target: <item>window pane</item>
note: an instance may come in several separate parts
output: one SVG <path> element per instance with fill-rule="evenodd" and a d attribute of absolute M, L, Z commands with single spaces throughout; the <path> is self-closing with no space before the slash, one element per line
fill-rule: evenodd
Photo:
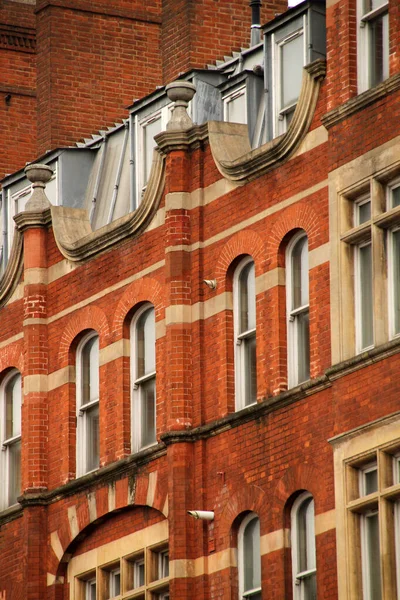
<path fill-rule="evenodd" d="M 297 366 L 298 370 L 298 383 L 306 381 L 310 378 L 310 353 L 309 320 L 309 312 L 308 310 L 297 315 L 296 318 L 298 342 L 297 354 L 298 364 Z"/>
<path fill-rule="evenodd" d="M 388 0 L 364 0 L 364 14 L 376 9 L 383 5 L 387 4 Z"/>
<path fill-rule="evenodd" d="M 370 42 L 370 71 L 371 85 L 373 86 L 378 84 L 388 77 L 389 36 L 388 35 L 388 13 L 377 17 L 369 22 Z"/>
<path fill-rule="evenodd" d="M 234 97 L 225 99 L 226 115 L 226 121 L 236 123 L 247 124 L 246 104 L 246 100 L 245 89 L 240 94 L 234 95 Z"/>
<path fill-rule="evenodd" d="M 148 446 L 156 441 L 155 422 L 155 377 L 143 383 L 140 387 L 141 395 L 141 443 L 142 447 Z"/>
<path fill-rule="evenodd" d="M 248 524 L 245 529 L 243 536 L 243 553 L 244 585 L 244 591 L 255 589 L 261 587 L 261 566 L 260 543 L 260 524 L 258 518 L 253 518 Z"/>
<path fill-rule="evenodd" d="M 364 348 L 371 346 L 373 343 L 373 312 L 372 289 L 372 265 L 371 244 L 359 247 L 359 259 L 360 279 L 359 283 L 360 291 L 360 305 L 361 343 L 361 347 Z"/>
<path fill-rule="evenodd" d="M 152 308 L 143 313 L 138 320 L 137 327 L 137 378 L 139 378 L 155 371 L 155 322 L 154 309 Z"/>
<path fill-rule="evenodd" d="M 12 443 L 8 448 L 9 458 L 9 500 L 8 498 L 9 505 L 15 504 L 17 502 L 17 498 L 21 492 L 21 441 Z"/>
<path fill-rule="evenodd" d="M 381 600 L 381 585 L 380 562 L 379 524 L 378 513 L 376 513 L 365 517 L 366 533 L 366 561 L 367 577 L 370 591 L 369 600 Z"/>
<path fill-rule="evenodd" d="M 21 374 L 17 374 L 7 383 L 5 392 L 6 408 L 6 435 L 5 439 L 9 439 L 21 434 Z"/>
<path fill-rule="evenodd" d="M 356 205 L 357 214 L 358 216 L 356 225 L 360 225 L 370 220 L 371 216 L 371 202 L 369 201 L 365 201 L 367 202 L 363 202 Z"/>
<path fill-rule="evenodd" d="M 256 313 L 255 290 L 255 271 L 253 262 L 249 262 L 241 271 L 239 278 L 239 313 L 240 311 L 239 320 L 240 318 L 239 328 L 241 333 L 254 329 L 256 325 Z"/>
<path fill-rule="evenodd" d="M 364 494 L 367 495 L 376 492 L 378 489 L 378 472 L 376 467 L 375 469 L 367 470 L 363 473 L 364 481 Z"/>
<path fill-rule="evenodd" d="M 400 205 L 400 186 L 397 186 L 391 190 L 391 206 L 392 208 L 396 207 Z"/>
<path fill-rule="evenodd" d="M 88 340 L 82 349 L 81 358 L 82 364 L 81 368 L 82 386 L 82 391 L 81 406 L 99 398 L 99 339 L 97 335 Z"/>
<path fill-rule="evenodd" d="M 400 230 L 399 230 L 392 233 L 392 242 L 393 248 L 392 265 L 393 263 L 392 272 L 393 298 L 394 331 L 396 334 L 400 332 Z"/>
<path fill-rule="evenodd" d="M 135 589 L 143 586 L 145 582 L 145 572 L 144 559 L 137 561 L 134 564 L 134 577 L 133 588 Z"/>
<path fill-rule="evenodd" d="M 304 500 L 297 512 L 297 534 L 298 546 L 297 550 L 298 554 L 298 572 L 300 573 L 315 568 L 315 553 L 314 530 L 314 502 L 311 497 Z"/>
<path fill-rule="evenodd" d="M 309 291 L 308 276 L 308 241 L 306 236 L 300 238 L 293 248 L 291 255 L 292 263 L 292 310 L 308 304 Z"/>
<path fill-rule="evenodd" d="M 304 590 L 304 594 L 303 596 L 304 600 L 317 600 L 316 579 L 316 575 L 315 573 L 305 578 L 302 583 Z"/>
<path fill-rule="evenodd" d="M 112 598 L 116 597 L 120 595 L 120 572 L 118 571 L 112 571 L 110 575 L 110 598 Z"/>
<path fill-rule="evenodd" d="M 99 467 L 99 409 L 98 404 L 85 411 L 86 427 L 86 431 L 87 437 L 86 441 L 87 445 L 86 452 L 87 450 L 87 471 L 93 470 Z"/>
<path fill-rule="evenodd" d="M 244 352 L 245 358 L 245 406 L 256 402 L 257 385 L 256 364 L 256 336 L 254 335 L 244 339 L 242 343 L 245 344 Z"/>
<path fill-rule="evenodd" d="M 303 34 L 302 33 L 281 46 L 281 108 L 289 106 L 297 101 L 301 89 L 304 46 Z"/>
<path fill-rule="evenodd" d="M 154 140 L 154 136 L 161 132 L 161 117 L 160 117 L 145 125 L 143 134 L 144 140 L 143 156 L 142 158 L 144 162 L 144 180 L 143 185 L 146 185 L 150 174 L 153 157 L 153 150 L 156 145 Z"/>

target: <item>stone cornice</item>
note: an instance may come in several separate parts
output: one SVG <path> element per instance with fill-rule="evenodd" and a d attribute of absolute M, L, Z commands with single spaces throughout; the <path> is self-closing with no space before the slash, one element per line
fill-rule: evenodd
<path fill-rule="evenodd" d="M 247 127 L 225 122 L 209 122 L 209 140 L 212 153 L 217 167 L 223 176 L 232 181 L 244 183 L 262 175 L 290 157 L 296 150 L 308 131 L 313 118 L 318 98 L 321 83 L 325 76 L 326 70 L 326 64 L 324 60 L 320 59 L 306 66 L 303 71 L 303 80 L 301 92 L 293 118 L 286 133 L 256 149 L 251 150 L 247 132 Z"/>
<path fill-rule="evenodd" d="M 400 72 L 374 87 L 352 98 L 344 104 L 332 110 L 324 115 L 321 120 L 326 129 L 329 129 L 355 113 L 365 108 L 371 104 L 400 89 Z"/>
<path fill-rule="evenodd" d="M 155 136 L 155 140 L 162 151 L 166 154 L 175 150 L 181 150 L 186 151 L 198 148 L 208 139 L 208 124 L 206 123 L 199 126 L 194 126 L 185 131 L 166 131 Z"/>
<path fill-rule="evenodd" d="M 20 52 L 31 53 L 35 53 L 36 47 L 36 38 L 35 31 L 32 29 L 2 24 L 0 26 L 0 48 L 12 50 Z"/>
<path fill-rule="evenodd" d="M 0 307 L 4 306 L 11 296 L 18 284 L 21 278 L 23 269 L 23 236 L 17 228 L 15 231 L 13 243 L 9 260 L 4 273 L 0 280 Z"/>
<path fill-rule="evenodd" d="M 51 222 L 51 213 L 50 208 L 43 211 L 31 211 L 23 212 L 18 214 L 14 217 L 18 230 L 22 233 L 28 229 L 32 228 L 43 227 L 48 227 Z"/>
<path fill-rule="evenodd" d="M 142 201 L 136 210 L 93 232 L 88 219 L 87 211 L 59 206 L 51 206 L 51 213 L 55 240 L 62 255 L 72 262 L 84 261 L 118 244 L 129 236 L 137 235 L 144 230 L 154 215 L 159 205 L 163 193 L 165 177 L 165 155 L 160 151 L 155 151 L 151 173 Z"/>

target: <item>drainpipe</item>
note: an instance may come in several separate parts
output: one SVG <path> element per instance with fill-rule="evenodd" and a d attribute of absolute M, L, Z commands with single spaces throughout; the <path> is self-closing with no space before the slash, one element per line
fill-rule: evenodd
<path fill-rule="evenodd" d="M 261 0 L 250 0 L 249 5 L 252 11 L 251 26 L 251 36 L 250 45 L 251 47 L 256 45 L 260 42 L 261 20 L 260 14 L 261 4 Z"/>

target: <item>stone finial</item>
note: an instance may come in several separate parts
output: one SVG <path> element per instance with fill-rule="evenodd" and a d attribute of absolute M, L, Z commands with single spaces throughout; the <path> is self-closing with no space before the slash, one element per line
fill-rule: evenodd
<path fill-rule="evenodd" d="M 38 164 L 29 164 L 25 169 L 25 173 L 27 177 L 32 184 L 32 194 L 27 203 L 25 209 L 28 212 L 36 212 L 46 210 L 50 207 L 50 203 L 44 191 L 46 185 L 51 178 L 53 173 L 53 171 L 48 165 L 36 163 Z"/>
<path fill-rule="evenodd" d="M 178 80 L 171 83 L 166 86 L 166 92 L 169 99 L 174 102 L 171 118 L 167 124 L 167 131 L 184 131 L 192 127 L 193 123 L 188 114 L 187 111 L 188 104 L 193 97 L 196 91 L 195 86 L 190 82 Z"/>

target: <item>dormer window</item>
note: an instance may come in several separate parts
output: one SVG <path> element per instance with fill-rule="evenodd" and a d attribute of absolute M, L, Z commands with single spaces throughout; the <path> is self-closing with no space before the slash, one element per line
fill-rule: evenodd
<path fill-rule="evenodd" d="M 275 100 L 276 104 L 274 113 L 275 115 L 275 132 L 277 136 L 285 132 L 289 126 L 293 116 L 297 103 L 301 88 L 302 78 L 302 68 L 306 64 L 305 41 L 304 26 L 296 31 L 287 35 L 280 39 L 279 34 L 274 36 L 275 50 Z"/>
<path fill-rule="evenodd" d="M 247 124 L 246 92 L 246 86 L 241 86 L 241 87 L 223 96 L 224 120 L 229 122 Z"/>
<path fill-rule="evenodd" d="M 304 66 L 320 58 L 326 58 L 326 48 L 325 0 L 308 0 L 291 9 L 276 18 L 264 27 L 264 62 L 266 70 L 265 80 L 266 86 L 267 139 L 271 139 L 285 133 L 289 127 L 294 114 L 301 90 Z"/>

